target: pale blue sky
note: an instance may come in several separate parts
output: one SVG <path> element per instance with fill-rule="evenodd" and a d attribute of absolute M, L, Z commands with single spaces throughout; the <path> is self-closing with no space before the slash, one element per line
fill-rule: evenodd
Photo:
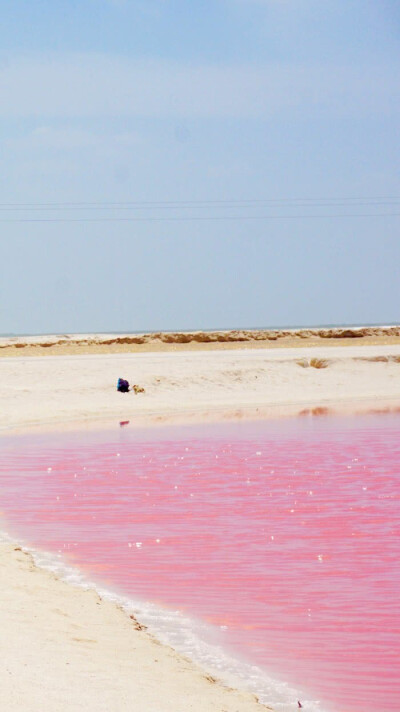
<path fill-rule="evenodd" d="M 14 0 L 3 7 L 0 31 L 0 333 L 82 332 L 399 321 L 400 204 L 399 149 L 400 4 L 395 0 L 212 0 L 200 2 L 176 0 Z"/>

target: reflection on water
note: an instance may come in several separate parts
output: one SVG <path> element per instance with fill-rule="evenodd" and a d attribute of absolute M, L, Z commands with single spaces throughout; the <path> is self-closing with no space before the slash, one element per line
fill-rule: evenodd
<path fill-rule="evenodd" d="M 338 712 L 392 712 L 400 703 L 400 665 L 397 645 L 400 630 L 398 544 L 400 525 L 399 498 L 399 415 L 356 418 L 300 418 L 291 421 L 141 431 L 126 426 L 108 432 L 5 438 L 1 465 L 2 507 L 14 533 L 36 545 L 58 553 L 118 591 L 202 618 L 217 628 L 225 646 L 244 658 L 306 690 Z"/>

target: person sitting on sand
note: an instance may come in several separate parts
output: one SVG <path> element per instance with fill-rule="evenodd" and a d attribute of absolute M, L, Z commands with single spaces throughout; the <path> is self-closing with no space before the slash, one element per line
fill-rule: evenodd
<path fill-rule="evenodd" d="M 129 383 L 127 380 L 120 378 L 118 380 L 117 387 L 117 391 L 124 393 L 129 392 L 130 386 L 129 387 Z"/>

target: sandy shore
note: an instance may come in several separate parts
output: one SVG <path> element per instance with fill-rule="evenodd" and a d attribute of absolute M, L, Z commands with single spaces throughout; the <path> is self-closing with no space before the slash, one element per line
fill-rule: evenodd
<path fill-rule="evenodd" d="M 77 710 L 88 712 L 150 712 L 175 711 L 256 712 L 268 708 L 259 704 L 254 696 L 229 689 L 219 684 L 210 676 L 167 646 L 161 645 L 116 605 L 100 599 L 94 591 L 75 588 L 33 565 L 31 557 L 15 546 L 3 544 L 0 548 L 0 576 L 1 624 L 0 649 L 2 664 L 0 668 L 0 693 L 1 709 L 11 712 L 69 712 Z"/>
<path fill-rule="evenodd" d="M 375 343 L 357 343 L 365 337 L 346 337 L 347 346 L 338 346 L 335 337 L 313 346 L 306 340 L 278 348 L 259 348 L 227 349 L 164 351 L 148 349 L 144 352 L 99 354 L 95 343 L 89 352 L 71 356 L 70 343 L 44 347 L 35 342 L 18 348 L 14 342 L 1 349 L 4 357 L 0 359 L 0 427 L 4 433 L 35 426 L 47 428 L 79 420 L 91 424 L 103 419 L 140 423 L 286 415 L 295 413 L 318 414 L 330 411 L 364 411 L 370 409 L 398 409 L 400 402 L 400 338 L 393 334 L 374 335 Z M 94 592 L 77 589 L 34 567 L 30 556 L 9 543 L 0 545 L 0 603 L 1 647 L 0 698 L 3 708 L 10 712 L 85 710 L 92 711 L 185 712 L 189 710 L 250 711 L 265 708 L 251 695 L 230 690 L 167 647 L 160 645 L 115 605 L 99 599 Z M 116 392 L 116 380 L 121 376 L 146 389 L 142 394 Z M 59 354 L 39 358 L 27 349 L 48 354 L 52 348 Z"/>
<path fill-rule="evenodd" d="M 336 411 L 352 409 L 364 411 L 376 407 L 396 407 L 400 400 L 400 343 L 356 346 L 351 338 L 347 346 L 305 346 L 301 347 L 194 351 L 93 354 L 76 355 L 4 357 L 0 359 L 0 428 L 23 428 L 41 424 L 47 427 L 78 421 L 93 422 L 100 419 L 129 420 L 131 424 L 250 417 L 255 418 L 297 413 L 315 408 Z M 116 391 L 117 377 L 122 377 L 143 388 L 145 392 L 122 394 Z"/>

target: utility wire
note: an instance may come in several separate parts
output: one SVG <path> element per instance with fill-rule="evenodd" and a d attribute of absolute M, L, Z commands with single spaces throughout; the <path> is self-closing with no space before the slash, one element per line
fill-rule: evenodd
<path fill-rule="evenodd" d="M 170 217 L 128 217 L 124 218 L 118 217 L 104 218 L 106 217 L 91 218 L 1 218 L 0 223 L 83 223 L 96 222 L 100 223 L 113 222 L 176 222 L 209 221 L 227 221 L 282 220 L 305 219 L 346 218 L 379 218 L 400 216 L 400 213 L 345 213 L 323 214 L 283 215 L 243 216 L 202 216 Z"/>
<path fill-rule="evenodd" d="M 46 222 L 145 222 L 222 221 L 251 221 L 316 219 L 381 217 L 394 217 L 400 214 L 396 212 L 348 212 L 361 207 L 371 210 L 387 206 L 400 207 L 400 196 L 360 196 L 344 198 L 306 198 L 252 199 L 163 201 L 142 201 L 52 202 L 0 203 L 0 213 L 12 214 L 8 218 L 0 218 L 1 223 Z M 85 217 L 85 213 L 105 213 L 110 211 L 115 213 L 109 217 L 105 215 Z M 279 214 L 258 214 L 263 210 L 275 209 Z M 232 210 L 235 214 L 221 215 L 221 210 Z M 53 212 L 65 213 L 62 217 L 50 217 Z M 317 212 L 326 208 L 331 208 L 331 213 Z M 239 214 L 241 210 L 252 211 L 252 214 Z M 130 211 L 135 211 L 137 216 L 125 216 Z M 172 217 L 164 212 L 176 211 Z M 27 217 L 19 217 L 19 213 L 27 213 Z M 41 217 L 33 217 L 35 213 L 41 213 Z M 67 217 L 68 213 L 75 213 L 74 217 Z M 347 212 L 336 212 L 342 208 Z M 302 212 L 293 214 L 293 210 Z M 315 213 L 308 213 L 311 208 Z M 186 214 L 192 210 L 194 214 Z"/>
<path fill-rule="evenodd" d="M 269 206 L 265 204 L 253 206 L 245 203 L 236 203 L 238 204 L 208 205 L 162 205 L 144 206 L 121 204 L 85 205 L 83 204 L 74 207 L 70 205 L 52 205 L 48 207 L 40 206 L 26 207 L 21 205 L 14 207 L 6 207 L 0 204 L 0 212 L 38 212 L 42 211 L 46 212 L 63 211 L 67 212 L 76 211 L 110 211 L 114 210 L 125 211 L 138 211 L 143 210 L 147 211 L 164 210 L 213 210 L 229 208 L 231 209 L 254 208 L 258 209 Z M 340 207 L 373 207 L 394 205 L 395 206 L 400 206 L 400 201 L 376 201 L 378 202 L 330 203 L 309 203 L 305 204 L 297 203 L 282 205 L 271 204 L 271 207 L 280 209 L 301 208 L 307 209 L 329 207 L 333 208 Z"/>
<path fill-rule="evenodd" d="M 400 203 L 400 196 L 360 196 L 348 198 L 296 198 L 262 199 L 200 200 L 172 201 L 102 201 L 92 202 L 88 201 L 66 202 L 59 201 L 42 203 L 38 202 L 8 202 L 0 203 L 0 209 L 11 210 L 52 209 L 56 210 L 77 209 L 111 209 L 115 208 L 122 209 L 164 209 L 183 208 L 187 209 L 193 207 L 199 208 L 220 207 L 254 207 L 267 205 L 287 207 L 314 206 L 371 205 L 391 205 Z"/>

